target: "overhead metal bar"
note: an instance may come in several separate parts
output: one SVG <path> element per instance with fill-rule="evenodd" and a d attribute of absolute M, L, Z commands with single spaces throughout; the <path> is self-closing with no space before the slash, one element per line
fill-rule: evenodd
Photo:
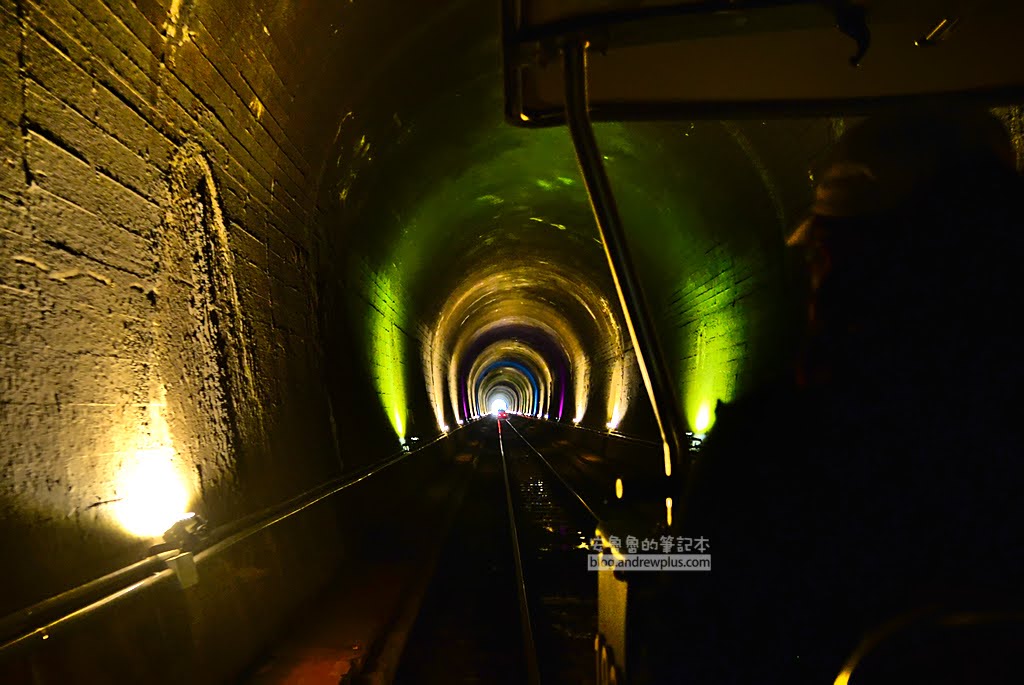
<path fill-rule="evenodd" d="M 968 104 L 990 106 L 1018 104 L 1024 99 L 1024 44 L 1014 31 L 1024 22 L 1024 4 L 1016 0 L 961 1 L 937 0 L 656 0 L 639 5 L 631 0 L 607 0 L 598 11 L 587 0 L 503 0 L 505 111 L 509 124 L 528 128 L 565 125 L 560 49 L 569 41 L 589 43 L 588 104 L 592 121 L 625 121 L 853 116 L 907 106 Z"/>
<path fill-rule="evenodd" d="M 588 110 L 587 95 L 586 46 L 579 41 L 566 43 L 563 50 L 565 89 L 565 116 L 619 299 L 623 314 L 663 443 L 666 475 L 683 476 L 681 416 L 668 370 L 639 280 L 634 269 L 618 209 L 594 134 Z"/>

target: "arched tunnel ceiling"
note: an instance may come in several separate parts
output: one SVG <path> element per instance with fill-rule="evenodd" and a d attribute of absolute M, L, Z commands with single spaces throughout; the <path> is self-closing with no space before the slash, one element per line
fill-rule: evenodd
<path fill-rule="evenodd" d="M 0 122 L 0 253 L 0 287 L 12 324 L 2 328 L 0 428 L 11 446 L 1 500 L 7 556 L 33 562 L 7 567 L 5 611 L 13 612 L 152 553 L 151 537 L 192 511 L 215 528 L 235 525 L 390 460 L 405 440 L 423 445 L 442 428 L 502 396 L 512 407 L 595 428 L 650 429 L 604 256 L 565 130 L 526 131 L 503 122 L 499 0 L 256 2 L 252 0 L 36 0 L 0 3 L 0 78 L 10 91 Z M 716 399 L 730 400 L 772 366 L 784 230 L 809 201 L 813 158 L 834 138 L 843 122 L 600 124 L 597 131 L 637 265 L 690 427 L 705 429 Z M 321 582 L 328 567 L 314 564 L 307 580 Z"/>
<path fill-rule="evenodd" d="M 443 6 L 408 6 L 411 30 L 391 41 L 359 81 L 366 89 L 338 111 L 336 144 L 322 190 L 339 215 L 338 253 L 371 269 L 387 286 L 389 296 L 401 302 L 403 331 L 422 326 L 420 357 L 438 427 L 471 413 L 465 398 L 473 397 L 468 370 L 481 350 L 474 343 L 485 330 L 506 329 L 511 339 L 546 335 L 546 373 L 557 378 L 564 362 L 568 378 L 556 392 L 573 392 L 571 414 L 580 419 L 588 404 L 589 367 L 631 348 L 568 134 L 564 129 L 522 130 L 504 123 L 497 3 L 454 2 Z M 713 121 L 660 124 L 599 124 L 596 131 L 628 231 L 633 254 L 656 315 L 671 305 L 674 294 L 701 268 L 705 249 L 724 231 L 731 235 L 730 251 L 740 255 L 777 248 L 790 211 L 808 189 L 806 160 L 758 145 L 758 121 L 740 126 Z M 619 390 L 600 423 L 617 424 L 626 410 L 625 390 Z M 830 131 L 818 126 L 809 147 L 822 147 Z M 727 323 L 734 343 L 743 337 L 743 321 Z M 699 407 L 691 401 L 686 409 L 692 425 Z M 626 385 L 629 370 L 618 370 L 618 386 Z M 671 364 L 690 352 L 669 353 Z M 795 172 L 780 182 L 779 172 Z"/>

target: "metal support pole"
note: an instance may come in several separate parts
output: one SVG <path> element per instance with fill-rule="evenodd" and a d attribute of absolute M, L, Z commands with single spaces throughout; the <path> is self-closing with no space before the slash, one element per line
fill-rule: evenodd
<path fill-rule="evenodd" d="M 564 71 L 566 118 L 579 164 L 588 192 L 622 310 L 663 443 L 666 475 L 685 476 L 683 459 L 681 419 L 675 394 L 647 306 L 628 251 L 623 227 L 593 131 L 588 109 L 585 45 L 578 41 L 570 41 L 564 47 Z"/>

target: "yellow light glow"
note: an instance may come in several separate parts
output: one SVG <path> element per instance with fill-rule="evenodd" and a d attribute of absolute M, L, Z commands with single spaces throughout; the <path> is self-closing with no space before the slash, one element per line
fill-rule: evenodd
<path fill-rule="evenodd" d="M 575 374 L 574 382 L 575 388 L 575 416 L 574 423 L 579 423 L 584 416 L 588 406 L 588 400 L 590 384 L 589 367 L 589 362 L 581 352 L 576 360 L 574 360 Z"/>
<path fill-rule="evenodd" d="M 702 402 L 698 410 L 694 427 L 697 433 L 703 433 L 707 430 L 711 423 L 711 413 L 707 402 Z"/>
<path fill-rule="evenodd" d="M 596 535 L 602 539 L 602 547 L 610 549 L 613 557 L 623 562 L 626 558 L 618 548 L 612 545 L 607 536 L 606 537 L 599 527 L 595 532 Z M 600 553 L 603 557 L 603 552 Z"/>
<path fill-rule="evenodd" d="M 460 372 L 467 360 L 465 356 L 475 344 L 493 330 L 511 325 L 521 325 L 542 330 L 557 343 L 569 361 L 576 391 L 576 416 L 582 416 L 586 406 L 589 383 L 589 366 L 575 327 L 565 313 L 531 290 L 538 280 L 537 265 L 531 264 L 512 265 L 500 264 L 467 274 L 442 307 L 428 344 L 422 345 L 427 391 L 438 415 L 438 426 L 442 425 L 443 386 L 447 377 L 452 408 L 457 415 L 460 410 Z M 516 410 L 535 414 L 550 409 L 551 399 L 547 392 L 554 385 L 544 358 L 524 344 L 500 342 L 480 352 L 473 351 L 475 360 L 469 374 L 471 386 L 475 381 L 474 370 L 486 368 L 493 353 L 498 358 L 506 357 L 509 349 L 523 352 L 526 358 L 537 359 L 539 402 L 525 403 Z M 556 288 L 572 294 L 586 307 L 585 301 L 596 300 L 595 290 L 555 272 L 544 270 L 543 279 L 554 279 Z M 467 407 L 470 413 L 481 414 L 487 411 L 475 392 L 470 392 Z"/>
<path fill-rule="evenodd" d="M 622 416 L 618 403 L 613 408 L 611 412 L 611 416 L 607 424 L 607 428 L 610 430 L 615 430 L 618 426 L 622 420 Z"/>
<path fill-rule="evenodd" d="M 630 370 L 634 364 L 627 364 L 626 355 L 621 351 L 622 343 L 620 335 L 616 351 L 619 356 L 612 364 L 609 382 L 607 403 L 608 419 L 607 427 L 612 430 L 618 427 L 623 419 L 629 405 L 632 380 Z M 618 328 L 611 316 L 610 327 L 618 334 Z"/>
<path fill-rule="evenodd" d="M 667 443 L 663 443 L 664 466 L 665 472 L 666 477 L 670 477 L 672 473 L 671 454 Z"/>
<path fill-rule="evenodd" d="M 623 482 L 621 478 L 617 478 L 615 486 L 616 496 L 620 500 L 623 496 Z"/>
<path fill-rule="evenodd" d="M 852 671 L 847 668 L 842 671 L 839 675 L 834 682 L 834 685 L 848 685 Z"/>
<path fill-rule="evenodd" d="M 666 513 L 667 525 L 670 526 L 672 525 L 672 498 L 666 498 Z"/>
<path fill-rule="evenodd" d="M 122 472 L 118 489 L 122 496 L 116 507 L 116 515 L 123 528 L 131 534 L 144 538 L 157 537 L 161 535 L 176 522 L 187 517 L 189 502 L 189 490 L 176 462 L 174 448 L 162 447 L 138 450 Z"/>

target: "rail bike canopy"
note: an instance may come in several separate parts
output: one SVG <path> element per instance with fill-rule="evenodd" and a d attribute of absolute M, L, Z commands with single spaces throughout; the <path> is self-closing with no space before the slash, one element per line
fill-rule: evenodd
<path fill-rule="evenodd" d="M 1017 0 L 685 0 L 503 0 L 504 65 L 506 118 L 513 125 L 531 127 L 565 124 L 565 86 L 562 51 L 569 43 L 586 46 L 587 99 L 592 120 L 727 119 L 858 115 L 890 106 L 969 101 L 995 106 L 1024 100 L 1024 43 L 1018 35 L 1024 20 L 1024 3 Z"/>

